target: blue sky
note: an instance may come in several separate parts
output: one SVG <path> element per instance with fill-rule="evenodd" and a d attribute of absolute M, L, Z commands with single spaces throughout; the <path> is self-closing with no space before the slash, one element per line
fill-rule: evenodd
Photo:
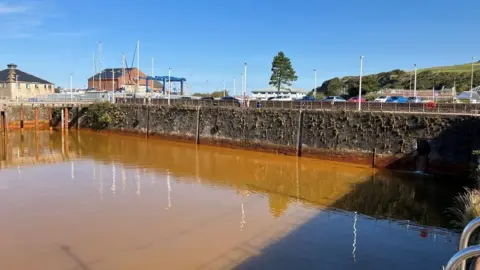
<path fill-rule="evenodd" d="M 68 86 L 70 73 L 74 74 L 74 87 L 83 87 L 92 72 L 92 53 L 98 50 L 98 42 L 102 40 L 104 67 L 120 67 L 122 51 L 126 53 L 130 65 L 137 40 L 141 42 L 141 70 L 151 73 L 151 57 L 155 58 L 155 75 L 166 75 L 172 67 L 172 75 L 186 77 L 193 92 L 204 92 L 223 87 L 223 80 L 227 81 L 227 88 L 232 88 L 233 77 L 237 77 L 237 90 L 241 88 L 240 79 L 244 62 L 248 63 L 248 89 L 268 87 L 271 64 L 274 55 L 281 50 L 290 58 L 299 78 L 294 86 L 313 89 L 313 69 L 318 69 L 318 83 L 336 76 L 355 75 L 359 74 L 359 55 L 365 55 L 364 70 L 367 74 L 399 68 L 409 70 L 414 62 L 421 68 L 470 62 L 472 56 L 480 57 L 480 15 L 480 0 L 410 0 L 398 1 L 376 0 L 299 0 L 295 1 L 273 0 L 245 0 L 241 1 L 217 0 L 178 0 L 174 1 L 142 0 L 133 1 L 91 0 L 20 0 L 10 1 L 0 0 L 0 66 L 12 62 L 18 64 L 20 69 L 51 81 L 60 86 Z"/>

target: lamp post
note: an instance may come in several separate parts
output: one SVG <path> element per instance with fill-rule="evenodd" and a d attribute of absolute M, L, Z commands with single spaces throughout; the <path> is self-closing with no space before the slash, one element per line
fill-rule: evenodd
<path fill-rule="evenodd" d="M 414 64 L 414 97 L 417 97 L 417 66 L 418 65 Z"/>
<path fill-rule="evenodd" d="M 475 58 L 473 55 L 472 59 L 471 80 L 470 98 L 470 103 L 472 103 L 473 93 L 473 87 L 474 71 L 474 66 Z"/>
<path fill-rule="evenodd" d="M 112 68 L 112 103 L 115 103 L 115 69 Z"/>
<path fill-rule="evenodd" d="M 171 68 L 169 68 L 168 75 L 168 86 L 169 84 L 168 89 L 168 105 L 170 105 L 171 91 Z"/>
<path fill-rule="evenodd" d="M 240 95 L 243 102 L 244 99 L 244 93 L 243 95 L 244 91 L 244 73 L 241 73 L 242 80 L 241 81 L 241 93 Z"/>
<path fill-rule="evenodd" d="M 317 73 L 315 68 L 314 70 L 314 97 L 316 100 L 317 92 Z"/>
<path fill-rule="evenodd" d="M 223 96 L 226 97 L 227 93 L 226 84 L 225 80 L 223 80 L 223 87 L 224 85 L 223 90 Z"/>
<path fill-rule="evenodd" d="M 244 78 L 245 84 L 244 82 L 244 87 L 243 98 L 245 104 L 246 101 L 247 85 L 247 66 L 248 66 L 246 62 L 244 65 Z"/>
<path fill-rule="evenodd" d="M 236 96 L 236 79 L 237 78 L 233 77 L 233 95 Z"/>
<path fill-rule="evenodd" d="M 74 75 L 70 74 L 70 98 L 71 100 L 69 101 L 73 102 L 73 76 Z"/>
<path fill-rule="evenodd" d="M 359 86 L 359 90 L 358 107 L 358 111 L 361 111 L 361 107 L 362 89 L 362 85 L 363 67 L 363 62 L 364 56 L 361 56 L 360 59 L 360 73 Z"/>

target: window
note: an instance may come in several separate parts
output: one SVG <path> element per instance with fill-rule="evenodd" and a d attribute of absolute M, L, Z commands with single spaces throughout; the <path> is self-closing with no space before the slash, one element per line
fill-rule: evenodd
<path fill-rule="evenodd" d="M 40 87 L 36 84 L 35 83 L 35 88 L 38 89 Z"/>
<path fill-rule="evenodd" d="M 47 87 L 47 85 L 44 85 L 44 89 L 48 88 Z"/>
<path fill-rule="evenodd" d="M 30 84 L 26 84 L 26 88 L 29 89 L 30 89 Z"/>

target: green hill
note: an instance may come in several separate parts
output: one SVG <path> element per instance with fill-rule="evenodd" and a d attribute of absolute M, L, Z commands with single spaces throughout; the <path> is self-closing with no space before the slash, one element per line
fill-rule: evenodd
<path fill-rule="evenodd" d="M 455 85 L 457 92 L 466 91 L 470 89 L 471 77 L 471 64 L 458 65 L 420 69 L 417 73 L 417 89 L 419 90 L 451 88 Z M 363 77 L 362 86 L 362 93 L 365 94 L 383 89 L 414 89 L 414 79 L 413 72 L 396 69 L 391 71 L 368 75 Z M 316 90 L 326 95 L 338 95 L 347 94 L 351 96 L 357 95 L 359 86 L 359 76 L 348 76 L 340 78 L 334 78 L 326 81 Z M 480 63 L 475 64 L 474 79 L 474 86 L 480 86 Z"/>
<path fill-rule="evenodd" d="M 422 71 L 430 71 L 436 73 L 447 72 L 462 73 L 466 72 L 470 74 L 471 74 L 471 71 L 472 65 L 470 62 L 469 64 L 457 65 L 449 66 L 435 67 L 423 69 L 419 70 Z M 477 63 L 477 65 L 480 65 L 480 64 Z"/>

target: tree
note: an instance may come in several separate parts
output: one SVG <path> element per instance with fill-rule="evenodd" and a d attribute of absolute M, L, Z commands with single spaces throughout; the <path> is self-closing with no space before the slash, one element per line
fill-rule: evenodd
<path fill-rule="evenodd" d="M 368 93 L 377 91 L 380 89 L 380 85 L 375 76 L 369 75 L 371 76 L 366 76 L 362 78 L 362 95 L 364 95 Z M 355 77 L 357 81 L 352 84 L 348 90 L 349 95 L 352 96 L 356 96 L 358 95 L 359 87 L 359 77 Z"/>
<path fill-rule="evenodd" d="M 221 98 L 219 97 L 229 96 L 228 91 L 224 92 L 226 91 L 222 90 L 220 91 L 216 91 L 212 92 L 211 96 L 215 98 Z"/>
<path fill-rule="evenodd" d="M 326 87 L 326 89 L 325 94 L 331 96 L 337 96 L 341 94 L 343 90 L 343 85 L 342 81 L 338 78 L 333 78 L 335 79 L 330 80 Z"/>
<path fill-rule="evenodd" d="M 203 93 L 195 93 L 191 96 L 202 97 L 211 96 L 209 94 Z"/>
<path fill-rule="evenodd" d="M 298 78 L 295 71 L 292 66 L 290 59 L 281 51 L 274 57 L 272 64 L 272 70 L 271 68 L 272 73 L 269 85 L 277 87 L 279 92 L 282 87 L 282 85 L 291 86 L 292 82 L 297 80 Z"/>

